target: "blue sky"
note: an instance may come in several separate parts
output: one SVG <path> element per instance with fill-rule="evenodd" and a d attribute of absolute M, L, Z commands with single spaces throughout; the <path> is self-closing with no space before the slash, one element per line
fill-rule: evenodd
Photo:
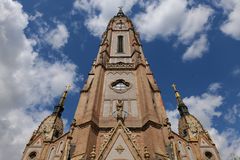
<path fill-rule="evenodd" d="M 0 85 L 1 89 L 0 94 L 0 129 L 0 159 L 15 159 L 19 159 L 25 144 L 32 132 L 39 124 L 43 118 L 50 114 L 53 108 L 67 83 L 71 83 L 73 87 L 67 99 L 63 116 L 68 126 L 73 117 L 78 101 L 80 89 L 83 85 L 98 50 L 101 34 L 104 30 L 110 18 L 116 14 L 119 6 L 123 6 L 125 13 L 132 19 L 135 26 L 140 35 L 145 55 L 149 62 L 159 87 L 174 130 L 176 130 L 178 114 L 174 95 L 170 85 L 175 82 L 181 92 L 185 102 L 189 107 L 190 111 L 198 118 L 208 130 L 218 147 L 224 160 L 229 158 L 232 153 L 240 157 L 240 128 L 238 124 L 240 117 L 240 53 L 240 0 L 206 0 L 202 1 L 194 0 L 153 0 L 149 1 L 125 0 L 88 0 L 74 1 L 55 0 L 49 1 L 45 0 L 33 1 L 20 0 L 16 1 L 8 0 L 0 0 L 0 7 Z M 13 140 L 9 144 L 9 139 Z"/>

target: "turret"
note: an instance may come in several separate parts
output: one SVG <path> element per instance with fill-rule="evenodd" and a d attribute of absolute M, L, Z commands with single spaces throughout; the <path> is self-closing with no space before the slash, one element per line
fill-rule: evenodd
<path fill-rule="evenodd" d="M 30 141 L 36 136 L 40 134 L 44 134 L 45 138 L 46 141 L 50 141 L 55 139 L 62 135 L 63 133 L 64 128 L 63 121 L 61 117 L 62 113 L 64 109 L 64 103 L 67 96 L 68 91 L 70 87 L 69 85 L 68 85 L 63 93 L 62 97 L 60 98 L 59 102 L 54 108 L 54 110 L 51 115 L 50 115 L 43 120 L 38 129 L 33 135 Z"/>
<path fill-rule="evenodd" d="M 180 116 L 179 122 L 178 125 L 179 135 L 188 140 L 198 140 L 198 138 L 199 134 L 206 133 L 202 125 L 196 117 L 189 113 L 188 108 L 183 101 L 179 92 L 176 87 L 176 84 L 173 84 L 172 86 L 175 93 L 176 99 L 177 99 L 178 109 Z"/>

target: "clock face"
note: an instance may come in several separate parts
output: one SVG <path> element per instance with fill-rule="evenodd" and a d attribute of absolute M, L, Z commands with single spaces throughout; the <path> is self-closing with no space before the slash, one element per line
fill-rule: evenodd
<path fill-rule="evenodd" d="M 120 20 L 120 21 L 116 23 L 116 25 L 117 29 L 121 29 L 125 28 L 125 24 Z"/>
<path fill-rule="evenodd" d="M 45 133 L 49 133 L 51 130 L 52 126 L 49 124 L 45 124 L 43 127 L 44 134 Z"/>
<path fill-rule="evenodd" d="M 189 122 L 189 126 L 191 133 L 195 136 L 198 132 L 198 124 L 197 124 L 193 122 Z"/>

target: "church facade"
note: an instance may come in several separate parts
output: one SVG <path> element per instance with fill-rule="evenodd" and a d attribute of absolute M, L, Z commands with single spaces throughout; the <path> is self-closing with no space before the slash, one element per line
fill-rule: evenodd
<path fill-rule="evenodd" d="M 180 132 L 178 134 L 171 130 L 171 123 L 169 122 L 159 88 L 156 83 L 147 61 L 144 56 L 139 37 L 130 19 L 121 10 L 110 21 L 106 30 L 103 34 L 99 50 L 96 58 L 93 63 L 86 82 L 81 92 L 79 102 L 69 131 L 65 133 L 61 115 L 64 109 L 64 102 L 67 96 L 68 88 L 63 94 L 58 105 L 55 106 L 53 113 L 44 119 L 36 131 L 34 131 L 23 153 L 22 160 L 220 160 L 220 156 L 216 147 L 208 133 L 196 117 L 189 113 L 187 106 L 184 103 L 175 84 L 173 86 L 180 116 L 178 127 Z"/>

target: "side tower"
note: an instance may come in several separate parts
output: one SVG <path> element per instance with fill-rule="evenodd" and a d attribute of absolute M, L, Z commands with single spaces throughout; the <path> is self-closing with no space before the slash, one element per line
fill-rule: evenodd
<path fill-rule="evenodd" d="M 71 154 L 72 159 L 77 160 L 81 158 L 88 160 L 93 149 L 97 159 L 143 159 L 149 155 L 152 159 L 164 159 L 168 157 L 170 143 L 168 139 L 169 133 L 168 129 L 169 125 L 159 89 L 153 77 L 153 75 L 144 56 L 139 38 L 130 19 L 121 10 L 110 21 L 105 32 L 103 33 L 102 40 L 96 60 L 94 62 L 87 81 L 81 92 L 79 103 L 75 114 L 76 128 L 74 129 L 72 142 L 75 147 Z"/>
<path fill-rule="evenodd" d="M 177 101 L 178 109 L 180 116 L 179 122 L 178 125 L 179 135 L 175 137 L 175 138 L 177 145 L 178 153 L 177 155 L 178 159 L 184 159 L 184 157 L 188 157 L 191 160 L 197 159 L 216 160 L 220 160 L 219 154 L 216 147 L 208 133 L 204 128 L 198 119 L 194 116 L 188 111 L 188 108 L 183 101 L 179 92 L 177 89 L 175 84 L 172 85 L 172 86 L 174 90 Z"/>
<path fill-rule="evenodd" d="M 64 134 L 64 128 L 63 121 L 61 117 L 62 113 L 64 109 L 64 103 L 69 89 L 69 85 L 67 87 L 59 101 L 59 102 L 54 108 L 54 110 L 51 115 L 50 115 L 43 120 L 39 126 L 37 130 L 34 131 L 28 143 L 25 148 L 22 159 L 25 160 L 29 160 L 33 159 L 36 160 L 41 159 L 45 159 L 48 155 L 49 154 L 48 150 L 50 150 L 50 145 L 63 137 L 69 133 Z M 61 146 L 63 149 L 63 142 Z M 59 156 L 62 155 L 61 153 Z"/>

